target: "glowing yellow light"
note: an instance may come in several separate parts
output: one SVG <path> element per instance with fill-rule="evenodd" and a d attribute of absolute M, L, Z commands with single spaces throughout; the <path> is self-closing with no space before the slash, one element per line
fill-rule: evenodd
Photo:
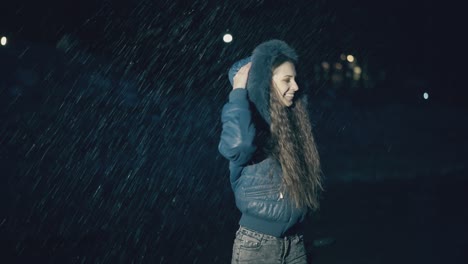
<path fill-rule="evenodd" d="M 325 61 L 321 63 L 321 66 L 326 70 L 328 70 L 330 68 L 330 64 L 327 62 Z"/>
<path fill-rule="evenodd" d="M 350 63 L 354 61 L 354 59 L 355 59 L 353 55 L 348 55 L 346 58 L 349 63 L 350 61 Z"/>
<path fill-rule="evenodd" d="M 0 40 L 0 44 L 3 46 L 5 46 L 7 43 L 7 38 L 4 36 L 2 36 Z"/>
<path fill-rule="evenodd" d="M 233 38 L 234 37 L 230 34 L 228 33 L 223 36 L 223 40 L 225 43 L 229 43 L 232 42 Z"/>
<path fill-rule="evenodd" d="M 353 72 L 356 74 L 361 74 L 362 73 L 362 69 L 358 66 L 357 66 L 353 68 Z"/>

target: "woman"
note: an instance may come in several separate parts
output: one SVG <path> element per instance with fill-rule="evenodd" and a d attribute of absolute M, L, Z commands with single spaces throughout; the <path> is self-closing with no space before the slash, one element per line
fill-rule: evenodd
<path fill-rule="evenodd" d="M 298 59 L 295 51 L 284 42 L 279 40 L 272 40 L 263 43 L 256 47 L 252 56 L 235 63 L 229 72 L 229 78 L 233 88 L 229 96 L 229 101 L 222 109 L 222 132 L 218 151 L 229 160 L 230 180 L 238 208 L 242 213 L 233 248 L 232 263 L 306 263 L 307 259 L 301 229 L 301 225 L 308 211 L 319 209 L 318 194 L 322 190 L 319 158 L 311 131 L 311 127 L 306 108 L 305 101 L 301 97 L 296 80 L 295 65 Z"/>

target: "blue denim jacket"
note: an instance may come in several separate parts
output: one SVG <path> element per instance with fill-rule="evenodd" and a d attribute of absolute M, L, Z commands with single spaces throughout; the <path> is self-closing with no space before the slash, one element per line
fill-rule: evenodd
<path fill-rule="evenodd" d="M 224 105 L 222 112 L 222 133 L 218 149 L 222 155 L 230 161 L 230 182 L 235 195 L 236 205 L 242 214 L 240 225 L 252 230 L 273 236 L 280 237 L 298 222 L 302 222 L 307 211 L 305 208 L 296 208 L 286 193 L 280 192 L 281 180 L 281 167 L 278 162 L 268 157 L 259 161 L 254 161 L 253 156 L 256 151 L 254 140 L 256 131 L 247 96 L 247 89 L 234 89 L 229 96 L 229 102 Z"/>

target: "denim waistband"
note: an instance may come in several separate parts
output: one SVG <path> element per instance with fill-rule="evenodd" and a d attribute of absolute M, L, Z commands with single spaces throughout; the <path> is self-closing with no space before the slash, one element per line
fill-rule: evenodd
<path fill-rule="evenodd" d="M 263 239 L 274 240 L 284 240 L 293 239 L 302 235 L 297 233 L 294 234 L 277 237 L 266 234 L 261 233 L 247 228 L 242 226 L 241 225 L 237 232 L 237 234 L 240 233 L 253 237 L 254 237 L 260 240 L 263 238 Z"/>

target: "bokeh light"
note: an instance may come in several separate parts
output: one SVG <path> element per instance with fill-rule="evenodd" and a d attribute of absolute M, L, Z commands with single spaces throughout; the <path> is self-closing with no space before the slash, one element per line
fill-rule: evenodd
<path fill-rule="evenodd" d="M 347 61 L 351 63 L 354 62 L 355 59 L 353 55 L 349 55 L 345 58 L 347 58 Z"/>
<path fill-rule="evenodd" d="M 4 36 L 2 36 L 0 40 L 0 44 L 3 46 L 5 46 L 7 43 L 7 38 Z"/>
<path fill-rule="evenodd" d="M 223 40 L 225 43 L 229 43 L 232 42 L 233 38 L 234 37 L 230 34 L 228 33 L 223 36 Z"/>
<path fill-rule="evenodd" d="M 330 68 L 330 64 L 327 62 L 325 61 L 321 63 L 322 68 L 325 70 L 329 70 Z"/>
<path fill-rule="evenodd" d="M 334 67 L 336 68 L 334 69 L 341 70 L 342 70 L 343 66 L 341 63 L 335 63 Z"/>
<path fill-rule="evenodd" d="M 429 94 L 426 92 L 424 92 L 423 97 L 426 101 L 429 97 Z"/>
<path fill-rule="evenodd" d="M 353 69 L 353 80 L 358 81 L 362 78 L 361 77 L 362 70 L 359 66 L 355 66 Z"/>
<path fill-rule="evenodd" d="M 362 69 L 358 66 L 357 66 L 353 68 L 354 73 L 357 74 L 361 74 L 362 73 Z"/>

